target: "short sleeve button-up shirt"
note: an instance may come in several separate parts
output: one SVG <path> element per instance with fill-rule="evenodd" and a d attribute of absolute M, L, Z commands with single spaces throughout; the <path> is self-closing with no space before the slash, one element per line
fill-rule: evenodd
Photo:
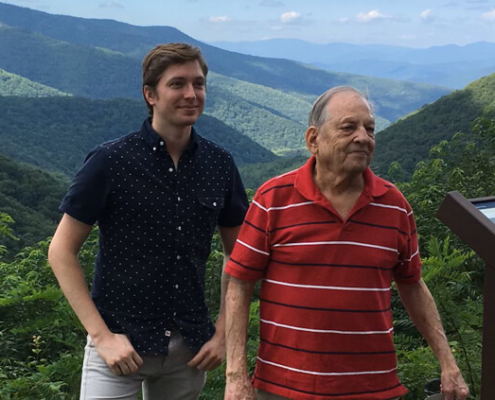
<path fill-rule="evenodd" d="M 176 168 L 161 138 L 152 128 L 148 118 L 140 131 L 99 146 L 89 153 L 83 166 L 76 176 L 60 207 L 61 211 L 86 224 L 98 223 L 100 232 L 98 253 L 91 297 L 111 331 L 127 333 L 138 352 L 166 354 L 171 329 L 179 329 L 191 350 L 198 350 L 213 334 L 215 329 L 209 317 L 204 294 L 205 269 L 215 226 L 233 227 L 241 224 L 249 204 L 238 171 L 230 154 L 218 146 L 202 137 L 192 130 L 190 145 L 182 155 Z"/>

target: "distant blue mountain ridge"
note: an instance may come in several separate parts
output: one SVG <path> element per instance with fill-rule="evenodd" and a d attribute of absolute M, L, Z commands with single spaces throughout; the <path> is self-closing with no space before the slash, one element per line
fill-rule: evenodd
<path fill-rule="evenodd" d="M 431 83 L 457 89 L 463 87 L 472 81 L 495 72 L 495 43 L 485 42 L 477 42 L 463 46 L 453 45 L 436 46 L 427 48 L 413 48 L 375 44 L 369 45 L 361 45 L 345 43 L 337 43 L 319 44 L 293 39 L 273 39 L 269 40 L 246 42 L 214 42 L 210 44 L 223 49 L 256 56 L 288 59 L 305 63 L 329 70 L 397 80 L 404 80 L 419 83 Z"/>

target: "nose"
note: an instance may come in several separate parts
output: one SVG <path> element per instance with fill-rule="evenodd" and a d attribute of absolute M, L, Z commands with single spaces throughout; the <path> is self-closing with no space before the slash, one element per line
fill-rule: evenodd
<path fill-rule="evenodd" d="M 364 143 L 369 143 L 371 140 L 371 138 L 365 126 L 360 126 L 356 131 L 353 142 Z"/>
<path fill-rule="evenodd" d="M 196 95 L 193 84 L 186 84 L 184 88 L 184 97 L 187 98 L 195 98 L 196 96 Z"/>

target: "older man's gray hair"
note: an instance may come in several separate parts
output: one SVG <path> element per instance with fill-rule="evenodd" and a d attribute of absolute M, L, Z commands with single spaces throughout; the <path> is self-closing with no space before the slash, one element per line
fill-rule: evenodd
<path fill-rule="evenodd" d="M 332 97 L 338 93 L 343 92 L 353 92 L 359 95 L 369 106 L 371 110 L 373 110 L 373 106 L 371 102 L 366 95 L 361 92 L 355 88 L 350 86 L 339 86 L 331 88 L 318 97 L 318 99 L 314 102 L 308 118 L 308 126 L 314 126 L 318 128 L 322 126 L 328 118 L 327 111 L 327 107 L 328 103 Z"/>

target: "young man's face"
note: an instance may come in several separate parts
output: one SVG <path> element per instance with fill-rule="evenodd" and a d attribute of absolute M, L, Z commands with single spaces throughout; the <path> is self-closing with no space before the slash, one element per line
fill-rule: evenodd
<path fill-rule="evenodd" d="M 182 64 L 174 64 L 167 68 L 160 79 L 154 91 L 145 88 L 145 92 L 147 100 L 153 107 L 153 120 L 159 121 L 161 127 L 179 128 L 193 125 L 203 111 L 206 94 L 206 80 L 201 68 L 199 62 L 195 60 Z"/>

